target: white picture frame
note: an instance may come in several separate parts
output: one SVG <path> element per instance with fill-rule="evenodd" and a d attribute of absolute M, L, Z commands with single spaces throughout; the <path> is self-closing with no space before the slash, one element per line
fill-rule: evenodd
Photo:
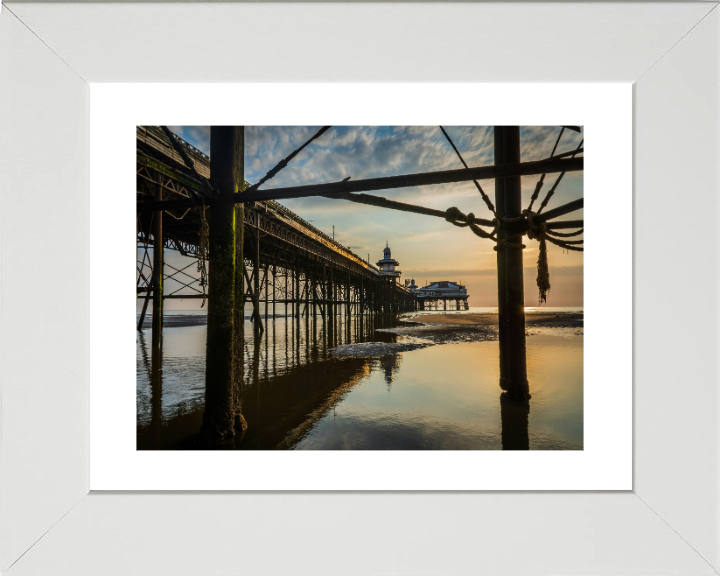
<path fill-rule="evenodd" d="M 718 496 L 717 287 L 718 101 L 720 16 L 715 2 L 643 4 L 173 4 L 36 4 L 17 2 L 4 5 L 0 17 L 0 62 L 2 129 L 0 158 L 2 275 L 0 298 L 2 405 L 2 474 L 0 478 L 0 570 L 12 574 L 238 573 L 377 574 L 716 574 L 720 563 Z M 635 98 L 634 468 L 632 492 L 280 493 L 88 493 L 89 307 L 89 83 L 111 82 L 283 81 L 452 82 L 550 81 L 633 82 Z M 368 551 L 366 542 L 373 536 L 393 539 Z"/>

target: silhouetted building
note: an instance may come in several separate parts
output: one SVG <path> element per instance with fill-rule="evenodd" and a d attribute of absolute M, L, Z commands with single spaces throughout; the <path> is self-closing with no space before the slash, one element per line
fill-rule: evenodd
<path fill-rule="evenodd" d="M 396 266 L 399 266 L 399 263 L 391 257 L 391 251 L 386 241 L 386 247 L 383 252 L 383 259 L 376 263 L 382 275 L 391 276 L 397 278 L 401 276 L 401 271 L 396 269 Z"/>

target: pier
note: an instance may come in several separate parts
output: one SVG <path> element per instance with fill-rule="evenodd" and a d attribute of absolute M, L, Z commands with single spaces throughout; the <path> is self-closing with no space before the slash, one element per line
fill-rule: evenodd
<path fill-rule="evenodd" d="M 337 311 L 348 314 L 392 314 L 416 309 L 416 300 L 406 288 L 275 200 L 245 202 L 243 211 L 243 258 L 244 302 L 251 305 L 259 329 L 268 316 L 280 312 L 293 317 L 320 314 L 323 317 Z M 202 218 L 195 209 L 167 210 L 164 217 L 159 212 L 140 212 L 137 223 L 137 245 L 142 255 L 138 258 L 137 293 L 154 307 L 161 299 L 205 299 L 210 297 L 200 282 L 186 272 L 186 268 L 172 268 L 164 272 L 156 290 L 152 271 L 163 263 L 155 259 L 155 251 L 161 256 L 164 250 L 174 250 L 197 263 L 204 255 L 201 253 Z M 183 169 L 183 160 L 159 127 L 137 127 L 137 204 L 160 198 L 165 201 L 198 198 L 204 189 L 203 184 Z M 177 136 L 173 136 L 193 162 L 200 176 L 210 177 L 210 158 Z M 163 291 L 163 282 L 174 278 L 184 285 L 171 292 Z M 154 251 L 152 261 L 148 252 L 155 248 L 155 230 L 163 250 Z"/>
<path fill-rule="evenodd" d="M 497 260 L 500 356 L 500 385 L 510 402 L 527 403 L 530 397 L 526 366 L 523 270 L 523 237 L 540 242 L 537 282 L 541 301 L 550 288 L 546 249 L 547 241 L 569 250 L 582 250 L 583 240 L 567 239 L 582 234 L 583 221 L 557 221 L 559 217 L 583 208 L 582 198 L 542 213 L 565 173 L 583 170 L 582 143 L 573 151 L 554 155 L 565 130 L 580 132 L 580 127 L 562 126 L 553 151 L 545 161 L 521 162 L 519 127 L 495 127 L 495 166 L 469 167 L 443 127 L 439 127 L 464 165 L 463 169 L 279 188 L 259 189 L 298 154 L 331 127 L 323 127 L 313 137 L 271 169 L 255 185 L 244 180 L 244 127 L 211 127 L 211 153 L 209 157 L 162 126 L 137 127 L 137 297 L 144 299 L 138 329 L 142 327 L 152 299 L 152 362 L 162 349 L 163 301 L 174 298 L 196 298 L 208 303 L 205 410 L 199 441 L 209 445 L 243 433 L 248 428 L 242 415 L 241 398 L 244 355 L 244 309 L 250 303 L 255 339 L 279 310 L 286 317 L 320 320 L 330 342 L 337 315 L 362 318 L 367 315 L 393 315 L 449 302 L 467 310 L 467 292 L 456 284 L 458 294 L 444 294 L 442 289 L 414 292 L 397 281 L 400 274 L 386 244 L 384 258 L 375 267 L 277 201 L 283 199 L 319 196 L 441 218 L 496 244 Z M 453 207 L 443 211 L 387 199 L 364 192 L 469 181 L 473 181 L 492 217 L 482 219 Z M 528 208 L 521 207 L 520 178 L 531 175 L 540 176 Z M 548 174 L 560 174 L 535 212 L 533 206 Z M 179 268 L 166 262 L 165 250 L 176 251 L 191 262 Z M 488 197 L 477 180 L 495 178 L 495 203 Z M 177 282 L 181 287 L 168 291 L 168 282 Z M 186 272 L 194 265 L 198 275 Z"/>

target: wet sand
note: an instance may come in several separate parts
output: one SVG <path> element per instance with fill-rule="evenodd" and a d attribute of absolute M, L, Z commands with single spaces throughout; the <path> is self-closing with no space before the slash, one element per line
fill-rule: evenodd
<path fill-rule="evenodd" d="M 376 330 L 378 332 L 387 332 L 404 335 L 440 343 L 497 340 L 499 336 L 498 313 L 485 313 L 455 312 L 453 313 L 423 314 L 408 314 L 400 317 L 400 324 L 395 327 Z M 564 334 L 583 335 L 583 314 L 576 312 L 554 312 L 550 313 L 526 313 L 526 335 L 530 336 L 549 331 L 558 335 Z"/>
<path fill-rule="evenodd" d="M 452 313 L 450 314 L 436 314 L 420 315 L 407 319 L 413 322 L 425 323 L 439 325 L 498 326 L 498 315 L 491 313 Z M 541 313 L 525 314 L 526 326 L 567 327 L 583 327 L 583 313 L 569 313 L 557 312 L 555 313 Z"/>

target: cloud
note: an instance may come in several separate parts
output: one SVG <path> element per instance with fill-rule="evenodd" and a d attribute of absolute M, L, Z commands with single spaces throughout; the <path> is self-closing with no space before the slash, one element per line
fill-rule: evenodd
<path fill-rule="evenodd" d="M 336 237 L 341 244 L 361 247 L 353 250 L 364 259 L 369 251 L 372 261 L 379 259 L 386 240 L 390 242 L 394 257 L 399 260 L 405 277 L 463 279 L 473 291 L 471 305 L 487 305 L 497 301 L 496 258 L 492 242 L 478 238 L 467 229 L 453 227 L 443 219 L 318 197 L 285 200 L 281 202 L 326 233 L 331 235 L 334 224 Z M 262 189 L 338 181 L 349 176 L 354 180 L 376 177 L 462 168 L 462 164 L 438 126 L 334 126 L 295 157 L 285 169 L 264 185 Z M 255 183 L 280 161 L 316 134 L 320 126 L 250 126 L 245 129 L 245 178 Z M 473 182 L 458 183 L 377 191 L 374 195 L 443 211 L 452 205 L 466 213 L 472 212 L 479 218 L 492 218 Z M 583 253 L 565 252 L 551 244 L 548 248 L 553 298 L 557 306 L 582 304 L 582 279 Z M 494 127 L 444 126 L 469 166 L 494 165 Z M 549 157 L 560 133 L 560 127 L 544 126 L 521 127 L 522 161 L 538 160 Z M 566 174 L 545 210 L 584 196 L 582 172 Z M 170 128 L 199 149 L 209 153 L 210 128 L 185 126 Z M 538 256 L 538 242 L 526 241 L 527 248 L 524 252 L 526 291 L 533 298 L 535 266 Z M 555 153 L 576 149 L 584 136 L 566 129 Z M 523 207 L 527 207 L 540 176 L 528 176 L 521 179 Z M 556 174 L 546 176 L 539 196 L 534 205 L 536 210 L 556 180 Z M 479 182 L 491 199 L 495 200 L 494 178 Z M 568 214 L 564 219 L 580 219 L 583 211 Z"/>
<path fill-rule="evenodd" d="M 210 128 L 206 126 L 169 126 L 168 128 L 173 132 L 204 153 L 208 155 L 210 154 Z"/>

